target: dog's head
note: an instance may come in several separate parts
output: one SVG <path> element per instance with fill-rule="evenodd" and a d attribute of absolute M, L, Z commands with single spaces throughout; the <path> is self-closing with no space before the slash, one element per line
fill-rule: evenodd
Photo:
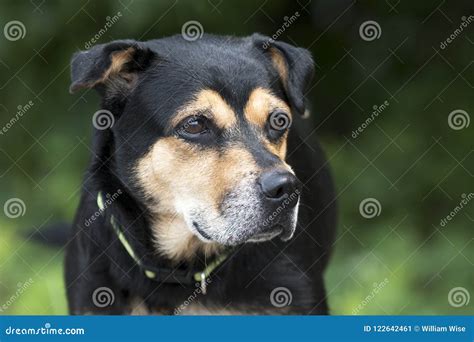
<path fill-rule="evenodd" d="M 94 47 L 90 51 L 76 53 L 72 63 L 72 90 L 95 87 L 103 95 L 103 107 L 114 115 L 114 125 L 108 129 L 113 143 L 114 174 L 123 182 L 136 185 L 135 189 L 144 196 L 135 195 L 157 218 L 156 229 L 164 230 L 176 240 L 191 236 L 205 242 L 216 242 L 222 245 L 234 245 L 250 241 L 263 241 L 279 236 L 284 240 L 290 239 L 295 231 L 300 193 L 300 185 L 291 167 L 285 162 L 288 132 L 293 119 L 306 113 L 304 93 L 313 73 L 313 62 L 308 51 L 258 35 L 245 38 L 205 36 L 199 40 L 190 42 L 178 36 L 148 42 L 118 41 Z M 171 224 L 181 219 L 180 228 Z"/>

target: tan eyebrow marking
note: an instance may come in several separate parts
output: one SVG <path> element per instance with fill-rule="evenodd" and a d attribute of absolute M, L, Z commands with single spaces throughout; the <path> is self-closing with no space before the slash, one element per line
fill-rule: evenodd
<path fill-rule="evenodd" d="M 229 128 L 236 124 L 236 114 L 223 98 L 215 91 L 210 89 L 203 89 L 195 97 L 195 99 L 181 107 L 171 121 L 171 126 L 173 127 L 180 123 L 186 117 L 205 112 L 210 114 L 210 117 L 219 128 Z"/>
<path fill-rule="evenodd" d="M 272 93 L 269 89 L 258 87 L 252 91 L 247 102 L 244 110 L 244 114 L 247 120 L 252 123 L 261 127 L 264 126 L 271 112 L 277 109 L 284 110 L 291 118 L 291 112 L 289 106 L 285 102 L 274 95 Z"/>
<path fill-rule="evenodd" d="M 268 118 L 274 110 L 278 109 L 287 113 L 291 117 L 291 111 L 288 105 L 282 100 L 276 96 L 268 89 L 260 88 L 260 87 L 253 90 L 250 95 L 244 110 L 244 115 L 248 121 L 260 127 L 265 127 Z M 270 152 L 278 156 L 281 160 L 285 160 L 287 149 L 287 138 L 288 134 L 287 131 L 279 142 L 273 143 L 264 138 L 263 138 L 263 143 Z"/>

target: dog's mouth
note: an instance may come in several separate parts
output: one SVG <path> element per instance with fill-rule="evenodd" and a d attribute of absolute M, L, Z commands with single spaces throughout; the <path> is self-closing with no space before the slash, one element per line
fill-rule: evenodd
<path fill-rule="evenodd" d="M 227 246 L 233 246 L 246 243 L 267 241 L 278 237 L 284 241 L 288 241 L 295 231 L 297 221 L 299 200 L 297 195 L 291 202 L 271 203 L 267 200 L 263 200 L 254 181 L 244 180 L 238 188 L 239 191 L 233 191 L 228 193 L 217 207 L 211 206 L 203 206 L 202 202 L 194 201 L 182 202 L 187 205 L 177 205 L 177 212 L 182 213 L 187 226 L 197 238 L 206 243 L 215 243 Z"/>
<path fill-rule="evenodd" d="M 199 224 L 195 221 L 194 220 L 192 224 L 195 230 L 198 234 L 198 238 L 199 237 L 203 240 L 207 242 L 208 241 L 212 241 L 212 239 L 210 235 L 205 232 Z"/>
<path fill-rule="evenodd" d="M 276 227 L 275 229 L 269 232 L 260 233 L 256 234 L 249 239 L 248 242 L 256 243 L 270 240 L 280 235 L 283 231 L 283 227 Z"/>
<path fill-rule="evenodd" d="M 252 235 L 250 233 L 247 237 L 240 240 L 239 243 L 256 243 L 268 241 L 278 237 L 283 241 L 288 241 L 293 235 L 294 229 L 290 227 L 287 229 L 283 226 L 279 224 L 271 227 L 266 228 L 264 231 L 258 232 Z M 212 242 L 217 241 L 210 234 L 206 232 L 205 228 L 195 221 L 192 222 L 193 229 L 195 233 L 199 239 L 205 242 Z"/>

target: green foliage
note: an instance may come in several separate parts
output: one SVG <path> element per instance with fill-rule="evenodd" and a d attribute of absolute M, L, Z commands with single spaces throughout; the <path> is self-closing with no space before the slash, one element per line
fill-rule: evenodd
<path fill-rule="evenodd" d="M 297 10 L 301 15 L 278 39 L 310 48 L 317 64 L 315 80 L 308 96 L 312 103 L 312 132 L 308 144 L 318 135 L 329 158 L 337 186 L 340 215 L 337 244 L 326 277 L 331 307 L 335 314 L 351 314 L 363 303 L 357 314 L 471 314 L 474 300 L 457 309 L 448 304 L 448 292 L 455 287 L 464 287 L 474 296 L 473 203 L 468 203 L 444 228 L 440 223 L 462 200 L 461 194 L 474 193 L 473 125 L 454 131 L 448 124 L 448 114 L 457 109 L 465 110 L 474 120 L 473 86 L 474 82 L 473 54 L 474 32 L 473 22 L 443 50 L 439 47 L 462 23 L 461 16 L 469 16 L 472 5 L 468 0 L 454 3 L 400 2 L 392 8 L 387 1 L 314 1 L 303 5 L 292 1 L 141 1 L 48 2 L 42 4 L 26 1 L 5 1 L 0 4 L 1 26 L 13 20 L 20 20 L 26 27 L 25 37 L 14 42 L 0 35 L 0 128 L 16 116 L 18 106 L 33 101 L 34 105 L 0 137 L 0 205 L 12 198 L 22 198 L 26 207 L 25 215 L 13 220 L 0 214 L 0 305 L 11 302 L 4 314 L 63 314 L 67 312 L 64 291 L 62 268 L 63 252 L 31 243 L 30 234 L 42 225 L 61 220 L 72 220 L 78 200 L 81 179 L 88 160 L 92 116 L 98 107 L 98 97 L 92 92 L 72 96 L 68 94 L 70 56 L 97 35 L 111 17 L 121 11 L 121 18 L 98 38 L 98 43 L 124 38 L 151 39 L 181 32 L 182 25 L 189 20 L 199 20 L 205 32 L 234 35 L 247 35 L 257 31 L 272 36 Z M 368 20 L 376 20 L 382 29 L 380 39 L 365 41 L 359 35 L 359 25 Z M 361 217 L 358 205 L 367 197 L 380 201 L 381 213 L 372 219 Z M 354 139 L 351 134 L 372 115 L 373 106 L 385 102 L 390 104 Z M 19 297 L 11 301 L 19 286 L 31 278 L 34 282 Z M 387 279 L 387 283 L 368 301 L 375 283 L 379 285 Z"/>

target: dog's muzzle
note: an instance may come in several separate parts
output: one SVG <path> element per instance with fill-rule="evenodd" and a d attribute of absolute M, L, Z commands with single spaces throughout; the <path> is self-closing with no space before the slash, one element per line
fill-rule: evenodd
<path fill-rule="evenodd" d="M 296 208 L 299 202 L 300 192 L 300 185 L 298 180 L 295 175 L 288 171 L 276 169 L 263 173 L 258 180 L 258 184 L 264 197 L 265 205 L 268 209 L 266 211 L 270 213 L 267 218 L 263 221 L 262 232 L 255 235 L 251 240 L 267 240 L 279 235 L 282 240 L 287 241 L 292 237 L 295 229 L 297 212 Z"/>
<path fill-rule="evenodd" d="M 243 178 L 235 188 L 226 195 L 216 212 L 207 208 L 194 207 L 189 210 L 183 210 L 188 226 L 201 240 L 208 242 L 213 241 L 225 245 L 236 245 L 248 242 L 259 242 L 269 240 L 278 236 L 284 241 L 288 240 L 293 236 L 296 226 L 300 193 L 300 184 L 296 177 L 289 171 L 280 169 L 273 169 L 258 175 L 252 175 Z"/>

